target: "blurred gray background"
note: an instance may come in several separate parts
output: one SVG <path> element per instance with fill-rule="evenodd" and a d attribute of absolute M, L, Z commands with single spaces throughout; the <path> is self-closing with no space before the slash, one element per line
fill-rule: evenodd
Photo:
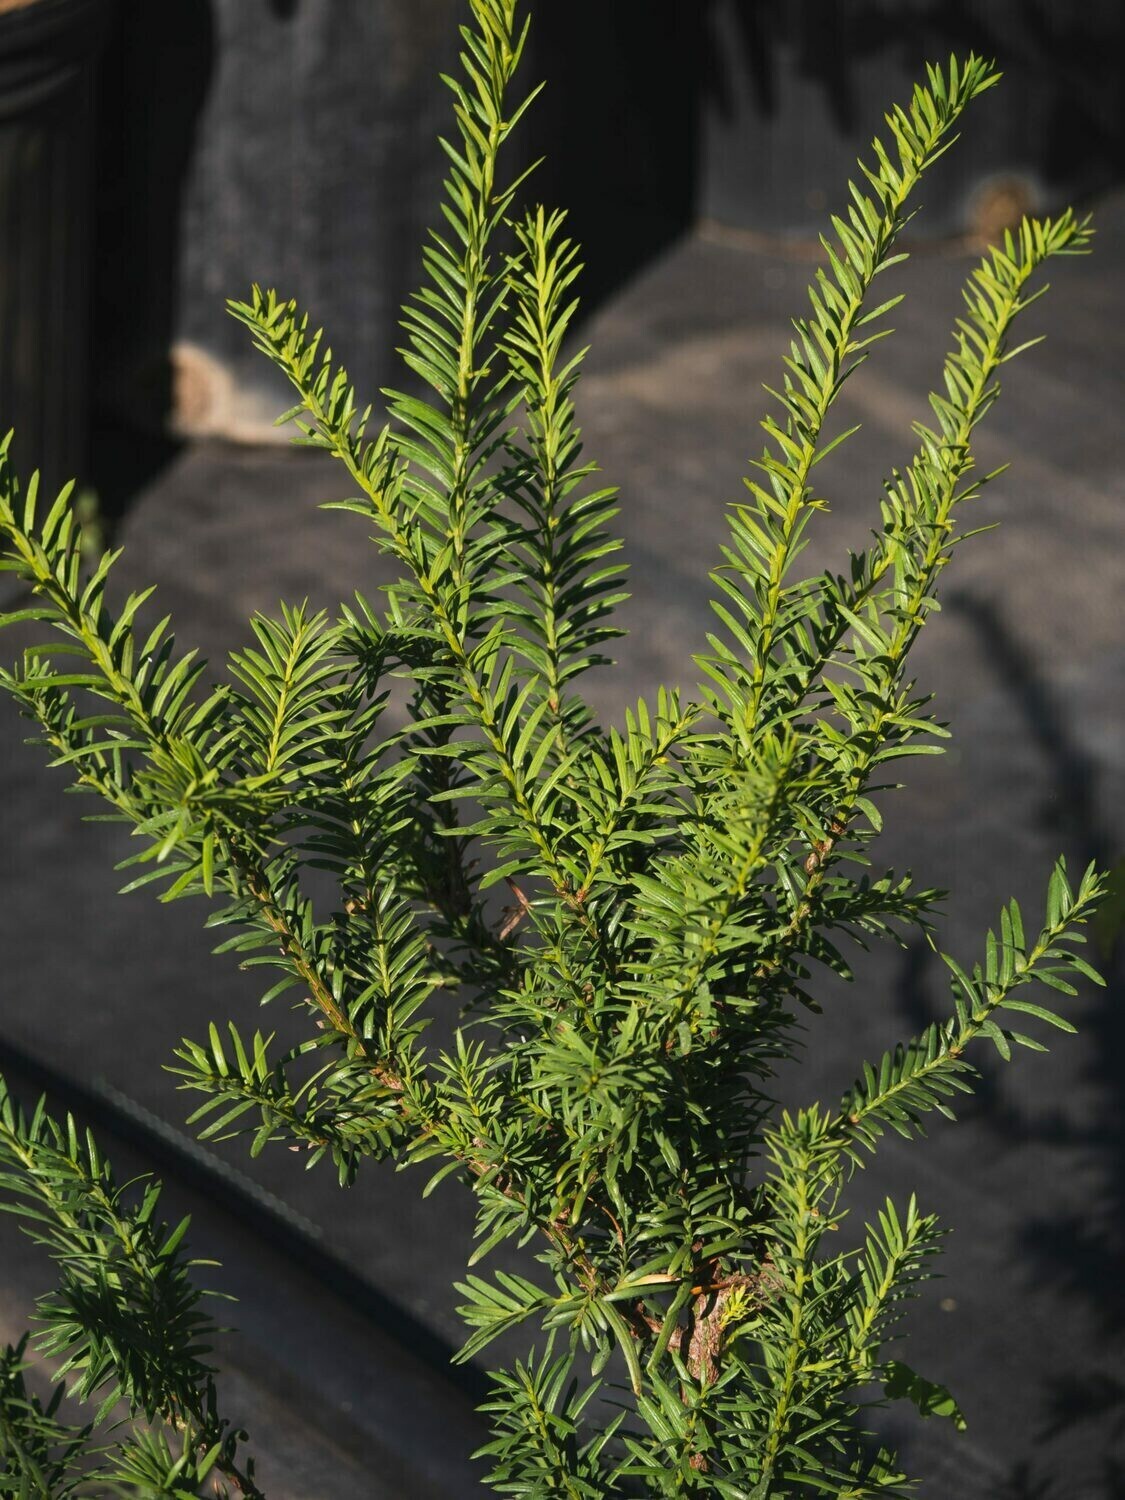
<path fill-rule="evenodd" d="M 883 859 L 951 891 L 943 946 L 970 959 L 1001 901 L 1014 894 L 1035 910 L 1055 853 L 1115 866 L 1125 853 L 1125 659 L 1120 606 L 1125 569 L 1121 417 L 1125 385 L 1125 151 L 1119 3 L 1060 8 L 1037 0 L 692 0 L 538 0 L 526 76 L 550 85 L 529 119 L 524 159 L 547 155 L 533 193 L 568 206 L 587 251 L 587 374 L 578 400 L 590 454 L 621 491 L 632 591 L 616 667 L 590 683 L 604 716 L 665 680 L 692 686 L 727 504 L 738 498 L 765 398 L 816 260 L 816 231 L 842 203 L 851 161 L 928 60 L 973 47 L 998 57 L 1008 80 L 972 109 L 965 142 L 935 170 L 898 284 L 897 332 L 845 389 L 840 421 L 864 430 L 825 464 L 833 507 L 812 532 L 807 569 L 840 564 L 875 524 L 881 475 L 908 455 L 958 309 L 958 289 L 982 241 L 1024 211 L 1088 202 L 1100 229 L 1093 257 L 1065 264 L 1029 321 L 1049 342 L 1008 368 L 1003 399 L 979 434 L 980 467 L 1012 466 L 982 500 L 981 521 L 1003 524 L 959 553 L 915 666 L 955 732 L 950 754 L 911 762 L 909 786 L 888 805 Z M 247 614 L 306 596 L 324 606 L 386 579 L 358 521 L 316 509 L 345 490 L 330 464 L 282 446 L 271 420 L 288 403 L 222 305 L 256 280 L 302 300 L 371 397 L 395 371 L 396 309 L 413 284 L 440 180 L 445 101 L 435 74 L 451 64 L 461 5 L 454 0 L 27 0 L 0 13 L 0 425 L 16 424 L 19 461 L 95 491 L 130 587 L 156 581 L 181 638 L 216 660 L 245 639 Z M 220 1257 L 242 1335 L 223 1346 L 232 1402 L 256 1437 L 270 1496 L 469 1496 L 480 1374 L 446 1364 L 461 1335 L 451 1289 L 471 1233 L 468 1198 L 454 1181 L 422 1204 L 419 1177 L 370 1171 L 347 1193 L 288 1153 L 201 1152 L 183 1128 L 190 1104 L 162 1071 L 178 1041 L 227 1016 L 259 1025 L 254 982 L 209 952 L 200 907 L 115 895 L 123 832 L 86 823 L 10 708 L 1 714 L 0 1067 L 29 1096 L 42 1089 L 95 1123 L 126 1166 L 159 1171 L 194 1217 L 196 1253 Z M 858 1187 L 857 1209 L 912 1190 L 952 1228 L 942 1274 L 914 1311 L 911 1363 L 953 1388 L 971 1424 L 958 1440 L 892 1413 L 889 1429 L 934 1500 L 1114 1500 L 1125 1492 L 1122 1238 L 1125 1156 L 1120 969 L 1106 926 L 1110 986 L 1073 1003 L 1079 1034 L 986 1079 L 960 1120 L 913 1146 L 892 1142 Z M 831 985 L 790 1096 L 833 1098 L 866 1058 L 939 1014 L 945 991 L 924 947 L 863 956 L 853 986 Z M 0 1228 L 0 1337 L 24 1326 L 45 1270 L 7 1227 Z"/>

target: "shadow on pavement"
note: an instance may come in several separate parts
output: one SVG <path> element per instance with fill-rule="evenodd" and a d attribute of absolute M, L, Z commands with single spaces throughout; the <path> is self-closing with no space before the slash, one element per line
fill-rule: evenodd
<path fill-rule="evenodd" d="M 1080 1438 L 1084 1428 L 1098 1441 L 1118 1445 L 1125 1436 L 1125 1381 L 1108 1366 L 1117 1360 L 1125 1333 L 1125 1285 L 1120 1274 L 1125 1247 L 1120 1227 L 1125 1220 L 1125 1099 L 1121 1091 L 1120 1059 L 1125 1051 L 1125 1019 L 1119 1001 L 1125 970 L 1123 947 L 1110 936 L 1089 955 L 1106 979 L 1081 1023 L 1087 1061 L 1065 1106 L 1044 1114 L 1016 1106 L 1000 1085 L 1000 1070 L 986 1065 L 975 1085 L 971 1112 L 975 1129 L 999 1146 L 1038 1144 L 1064 1151 L 1071 1170 L 1096 1186 L 1093 1213 L 1023 1219 L 1009 1249 L 1028 1293 L 1052 1290 L 1060 1307 L 1084 1311 L 1084 1324 L 1098 1330 L 1091 1346 L 1071 1346 L 1079 1361 L 1044 1376 L 1040 1411 L 1027 1413 L 1039 1454 L 1014 1468 L 997 1500 L 1074 1500 L 1066 1465 L 1052 1461 L 1051 1448 L 1060 1437 Z M 949 595 L 945 607 L 969 622 L 1023 730 L 1039 753 L 1049 793 L 1038 810 L 1038 826 L 1071 855 L 1072 868 L 1111 868 L 1120 852 L 1112 848 L 1101 816 L 1096 766 L 1072 731 L 1070 717 L 994 601 L 960 592 Z M 942 967 L 925 943 L 917 940 L 905 950 L 897 978 L 897 1006 L 914 1034 L 946 1014 L 946 1006 L 931 997 L 939 990 Z M 1125 1494 L 1125 1466 L 1109 1452 L 1103 1456 L 1105 1497 Z"/>

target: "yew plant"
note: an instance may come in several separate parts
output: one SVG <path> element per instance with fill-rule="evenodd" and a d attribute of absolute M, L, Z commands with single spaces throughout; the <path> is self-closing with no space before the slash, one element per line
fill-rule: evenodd
<path fill-rule="evenodd" d="M 1087 248 L 1089 227 L 1069 212 L 1010 232 L 974 269 L 915 456 L 887 479 L 869 540 L 835 572 L 802 577 L 796 563 L 824 501 L 815 465 L 848 435 L 831 424 L 841 384 L 889 329 L 878 277 L 896 260 L 917 185 L 996 73 L 977 57 L 932 68 L 871 149 L 829 234 L 765 421 L 765 445 L 730 519 L 694 696 L 662 687 L 605 728 L 581 696 L 583 674 L 603 662 L 622 588 L 613 490 L 599 487 L 582 449 L 573 400 L 583 356 L 570 342 L 579 258 L 560 213 L 523 205 L 526 179 L 508 169 L 509 139 L 533 96 L 513 91 L 526 31 L 517 0 L 469 0 L 441 220 L 423 248 L 424 282 L 404 310 L 406 386 L 376 420 L 293 303 L 258 289 L 231 310 L 294 386 L 297 437 L 338 459 L 356 513 L 398 574 L 377 604 L 357 596 L 332 619 L 299 606 L 251 621 L 252 638 L 216 683 L 139 595 L 112 603 L 113 554 L 87 573 L 67 493 L 48 504 L 5 472 L 0 509 L 5 561 L 33 590 L 32 604 L 7 616 L 45 629 L 1 681 L 78 789 L 97 794 L 139 839 L 129 886 L 209 901 L 222 943 L 308 1019 L 305 1040 L 287 1050 L 229 1020 L 182 1046 L 175 1068 L 202 1136 L 301 1146 L 346 1186 L 374 1161 L 423 1165 L 429 1186 L 453 1176 L 476 1198 L 478 1241 L 460 1287 L 469 1359 L 517 1329 L 527 1356 L 495 1374 L 483 1482 L 499 1495 L 583 1497 L 705 1495 L 731 1500 L 904 1495 L 909 1480 L 865 1431 L 864 1411 L 898 1397 L 959 1424 L 954 1398 L 896 1357 L 900 1314 L 931 1268 L 940 1229 L 913 1200 L 887 1204 L 848 1250 L 837 1234 L 853 1175 L 891 1130 L 910 1139 L 973 1083 L 976 1045 L 1042 1047 L 1018 1026 L 1072 1028 L 1037 996 L 1096 976 L 1075 950 L 1100 889 L 1098 874 L 1051 873 L 1041 923 L 1006 905 L 975 963 L 951 959 L 949 1017 L 866 1062 L 843 1100 L 784 1113 L 770 1093 L 776 1069 L 815 1020 L 820 966 L 847 975 L 846 944 L 932 931 L 937 893 L 879 869 L 876 839 L 902 759 L 938 751 L 945 733 L 909 677 L 910 649 L 931 619 L 940 574 L 978 516 L 973 431 L 988 411 L 1043 263 Z M 23 1343 L 0 1360 L 0 1495 L 88 1493 L 261 1495 L 239 1423 L 223 1411 L 207 1352 L 212 1329 L 177 1229 L 161 1222 L 156 1185 L 120 1187 L 93 1141 L 39 1109 L 27 1118 L 4 1092 L 0 1106 L 0 1191 L 58 1263 L 59 1288 L 39 1304 L 35 1344 L 94 1413 L 80 1429 L 28 1392 Z M 489 1270 L 488 1254 L 508 1241 L 530 1247 L 526 1276 Z M 461 1008 L 451 1044 L 427 1043 L 427 1021 Z M 408 708 L 388 710 L 392 685 L 406 681 Z M 339 894 L 325 909 L 324 871 Z"/>

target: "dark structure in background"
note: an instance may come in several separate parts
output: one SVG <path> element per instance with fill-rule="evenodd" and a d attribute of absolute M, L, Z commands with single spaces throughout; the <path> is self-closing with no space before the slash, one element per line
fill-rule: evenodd
<path fill-rule="evenodd" d="M 211 0 L 181 0 L 163 6 L 117 0 L 111 37 L 100 64 L 98 105 L 95 339 L 99 365 L 95 393 L 99 422 L 97 459 L 113 440 L 116 421 L 132 429 L 123 451 L 135 443 L 135 432 L 160 433 L 173 406 L 169 352 L 176 338 L 181 305 L 191 296 L 182 271 L 192 243 L 185 217 L 185 190 L 199 146 L 200 123 L 216 63 L 216 29 Z"/>
<path fill-rule="evenodd" d="M 178 433 L 267 440 L 284 390 L 223 307 L 257 281 L 297 298 L 319 324 L 341 332 L 340 353 L 362 388 L 373 391 L 388 378 L 398 308 L 417 275 L 418 246 L 440 182 L 441 158 L 433 146 L 447 109 L 436 74 L 454 59 L 458 0 L 315 0 L 179 0 L 172 6 L 121 0 L 115 34 L 106 56 L 101 151 L 108 186 L 100 217 L 98 335 L 114 375 L 102 392 L 114 423 L 139 415 L 151 427 L 171 412 Z"/>
<path fill-rule="evenodd" d="M 530 149 L 544 158 L 530 191 L 550 205 L 567 209 L 571 232 L 582 246 L 586 266 L 581 289 L 587 311 L 691 226 L 696 216 L 706 5 L 681 0 L 547 0 L 534 9 L 532 74 L 547 83 L 529 118 Z"/>
<path fill-rule="evenodd" d="M 45 483 L 55 487 L 85 468 L 89 393 L 87 368 L 95 61 L 109 21 L 111 0 L 37 0 L 32 4 L 0 8 L 0 433 L 16 428 L 12 459 L 21 471 L 42 466 Z"/>
<path fill-rule="evenodd" d="M 96 486 L 110 514 L 169 453 L 169 434 L 267 441 L 285 391 L 223 309 L 255 279 L 291 295 L 329 330 L 362 392 L 402 378 L 392 357 L 399 305 L 418 280 L 420 242 L 436 199 L 443 159 L 435 143 L 449 106 L 437 73 L 452 63 L 461 0 L 6 0 L 0 15 L 0 427 L 17 426 L 20 467 L 44 463 L 52 485 L 73 473 Z M 973 153 L 952 155 L 934 174 L 920 233 L 993 232 L 1028 209 L 1045 210 L 1119 180 L 1125 160 L 1125 119 L 1118 58 L 1125 52 L 1125 8 L 1116 0 L 1063 7 L 1041 0 L 538 0 L 526 77 L 548 79 L 516 150 L 545 158 L 532 191 L 568 210 L 590 267 L 583 290 L 590 308 L 701 217 L 765 234 L 814 235 L 890 99 L 905 96 L 925 60 L 971 49 L 998 58 L 1009 83 L 983 104 Z M 94 449 L 86 448 L 91 391 L 96 411 Z M 93 72 L 99 48 L 97 131 L 93 130 Z M 86 358 L 91 289 L 95 368 Z"/>
<path fill-rule="evenodd" d="M 703 144 L 697 206 L 703 216 L 769 233 L 815 235 L 823 228 L 825 211 L 842 211 L 839 193 L 893 101 L 905 100 L 927 64 L 972 51 L 999 62 L 1005 85 L 974 107 L 973 150 L 950 153 L 930 177 L 917 231 L 924 235 L 995 233 L 1027 212 L 1049 211 L 1118 181 L 1125 158 L 1125 110 L 1121 88 L 1125 35 L 1125 9 L 1118 0 L 1087 0 L 1083 5 L 1059 5 L 1053 0 L 780 0 L 709 0 L 703 5 L 704 59 L 699 81 Z"/>
<path fill-rule="evenodd" d="M 450 63 L 462 0 L 179 0 L 171 6 L 120 0 L 116 31 L 104 58 L 99 184 L 98 391 L 113 418 L 158 428 L 169 410 L 178 432 L 264 440 L 285 393 L 222 308 L 254 279 L 293 296 L 328 329 L 362 392 L 402 378 L 392 358 L 399 304 L 419 279 L 419 246 L 436 197 L 443 159 L 435 144 L 449 105 L 436 74 Z M 919 232 L 941 234 L 1000 226 L 1026 209 L 1051 207 L 1118 179 L 1125 150 L 1117 58 L 1125 40 L 1125 10 L 1114 0 L 1064 8 L 1034 0 L 538 0 L 526 77 L 548 79 L 518 150 L 546 158 L 532 191 L 567 208 L 591 269 L 583 289 L 590 307 L 701 217 L 772 234 L 814 234 L 890 100 L 906 94 L 926 59 L 972 49 L 998 57 L 1009 84 L 985 102 L 973 153 L 955 157 L 935 180 Z"/>

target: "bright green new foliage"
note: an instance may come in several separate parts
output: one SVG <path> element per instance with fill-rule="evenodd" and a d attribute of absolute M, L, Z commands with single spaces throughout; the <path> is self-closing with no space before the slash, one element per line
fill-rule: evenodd
<path fill-rule="evenodd" d="M 355 598 L 333 620 L 298 607 L 251 622 L 252 639 L 215 689 L 138 596 L 110 605 L 111 555 L 86 577 L 67 495 L 50 505 L 6 475 L 0 509 L 6 564 L 29 582 L 45 637 L 2 680 L 58 763 L 137 832 L 132 884 L 210 900 L 224 950 L 270 969 L 267 999 L 286 997 L 308 1018 L 307 1039 L 288 1053 L 226 1021 L 181 1048 L 177 1069 L 202 1137 L 302 1145 L 346 1184 L 372 1160 L 424 1163 L 430 1185 L 453 1174 L 476 1196 L 479 1242 L 460 1289 L 471 1357 L 504 1331 L 522 1329 L 527 1359 L 495 1375 L 485 1481 L 499 1495 L 582 1497 L 704 1495 L 736 1500 L 904 1494 L 896 1460 L 863 1437 L 863 1405 L 901 1397 L 960 1423 L 954 1399 L 897 1359 L 898 1317 L 930 1267 L 940 1231 L 914 1201 L 885 1204 L 856 1252 L 831 1243 L 852 1175 L 891 1129 L 909 1138 L 973 1082 L 972 1044 L 1041 1046 L 1016 1027 L 1069 1024 L 1031 996 L 1092 972 L 1075 951 L 1100 880 L 1052 873 L 1042 922 L 1029 930 L 1012 902 L 969 968 L 950 960 L 950 1018 L 867 1063 L 840 1104 L 779 1113 L 770 1080 L 816 1008 L 809 960 L 847 972 L 840 945 L 929 926 L 936 894 L 878 870 L 876 837 L 901 758 L 936 751 L 942 731 L 908 676 L 908 657 L 983 484 L 971 447 L 1044 262 L 1086 248 L 1090 229 L 1068 213 L 1007 235 L 974 270 L 915 457 L 887 480 L 872 540 L 836 573 L 804 578 L 795 566 L 822 499 L 815 465 L 843 438 L 830 419 L 842 383 L 888 330 L 877 278 L 893 261 L 917 184 L 995 75 L 978 58 L 931 69 L 907 106 L 892 111 L 829 235 L 765 422 L 765 442 L 714 576 L 716 625 L 697 658 L 703 684 L 692 698 L 663 687 L 603 728 L 581 696 L 583 674 L 602 662 L 621 588 L 613 500 L 583 455 L 573 401 L 583 356 L 568 342 L 579 266 L 561 214 L 531 207 L 508 166 L 509 138 L 528 102 L 513 83 L 526 31 L 515 0 L 472 0 L 454 99 L 442 220 L 424 247 L 424 284 L 404 311 L 406 386 L 377 422 L 293 303 L 259 290 L 231 309 L 295 386 L 298 439 L 338 458 L 355 511 L 398 572 L 381 602 Z M 60 1289 L 40 1306 L 39 1345 L 101 1409 L 78 1431 L 26 1393 L 23 1345 L 0 1361 L 0 1495 L 83 1493 L 82 1463 L 96 1463 L 122 1493 L 196 1495 L 204 1481 L 258 1496 L 244 1436 L 221 1412 L 205 1348 L 209 1330 L 175 1232 L 156 1219 L 156 1189 L 122 1191 L 92 1143 L 42 1113 L 26 1118 L 0 1099 L 0 1186 L 60 1266 Z M 427 1019 L 455 988 L 467 1007 L 449 1050 L 427 1043 Z M 529 1276 L 489 1272 L 488 1252 L 510 1240 L 534 1247 Z M 128 1440 L 96 1430 L 116 1398 L 147 1424 Z M 339 900 L 328 913 L 306 893 L 310 868 L 334 876 Z M 410 684 L 406 726 L 385 711 L 394 681 Z"/>

